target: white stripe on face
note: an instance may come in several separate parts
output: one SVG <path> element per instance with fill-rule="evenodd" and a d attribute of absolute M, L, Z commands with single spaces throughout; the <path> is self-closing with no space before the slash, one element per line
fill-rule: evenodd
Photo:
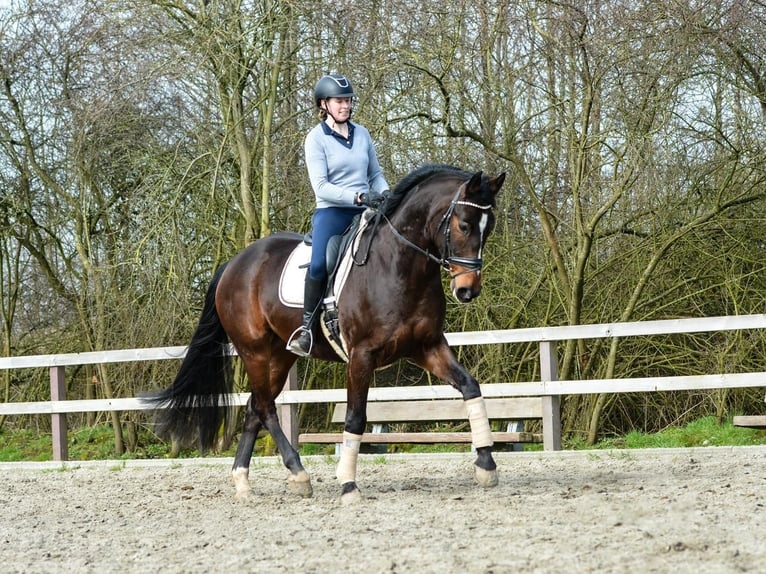
<path fill-rule="evenodd" d="M 484 241 L 484 235 L 486 231 L 489 221 L 489 215 L 486 213 L 482 213 L 479 224 L 480 238 L 480 243 L 478 255 L 478 259 L 482 259 L 482 252 Z"/>

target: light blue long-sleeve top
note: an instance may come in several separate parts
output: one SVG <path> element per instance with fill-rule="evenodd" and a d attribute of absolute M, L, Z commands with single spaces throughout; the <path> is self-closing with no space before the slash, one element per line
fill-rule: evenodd
<path fill-rule="evenodd" d="M 361 125 L 348 122 L 349 134 L 348 140 L 332 129 L 323 121 L 313 128 L 305 138 L 305 158 L 310 182 L 315 194 L 317 208 L 353 206 L 356 194 L 366 193 L 371 190 L 379 193 L 389 188 L 379 164 L 370 133 Z"/>

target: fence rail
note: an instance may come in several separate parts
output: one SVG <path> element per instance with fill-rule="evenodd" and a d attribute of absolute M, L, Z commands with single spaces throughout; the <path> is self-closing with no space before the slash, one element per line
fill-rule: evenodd
<path fill-rule="evenodd" d="M 626 392 L 645 392 L 757 387 L 766 386 L 766 372 L 728 373 L 691 376 L 577 380 L 558 380 L 556 342 L 570 340 L 766 329 L 766 314 L 600 324 L 449 333 L 446 337 L 451 346 L 524 343 L 537 342 L 540 347 L 541 381 L 482 384 L 482 393 L 488 397 L 542 396 L 544 401 L 543 433 L 545 449 L 560 449 L 560 400 L 562 395 Z M 41 355 L 0 358 L 0 369 L 45 368 L 50 369 L 51 401 L 6 403 L 0 404 L 0 415 L 49 414 L 52 418 L 54 460 L 67 460 L 66 413 L 146 410 L 150 408 L 138 398 L 66 400 L 65 367 L 92 364 L 170 360 L 180 360 L 185 356 L 186 347 L 177 346 L 51 355 Z M 346 401 L 346 389 L 297 390 L 297 372 L 293 367 L 284 390 L 277 399 L 281 423 L 288 437 L 297 445 L 297 405 L 305 403 L 333 403 Z M 447 385 L 370 388 L 369 401 L 380 401 L 455 398 L 458 391 Z M 230 403 L 237 405 L 245 405 L 250 393 L 237 393 L 230 396 Z"/>

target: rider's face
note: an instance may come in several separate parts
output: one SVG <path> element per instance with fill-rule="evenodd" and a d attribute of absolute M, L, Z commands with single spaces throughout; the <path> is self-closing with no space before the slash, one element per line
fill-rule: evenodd
<path fill-rule="evenodd" d="M 326 108 L 331 115 L 340 121 L 347 119 L 350 115 L 353 103 L 353 99 L 349 97 L 332 97 L 325 100 Z"/>

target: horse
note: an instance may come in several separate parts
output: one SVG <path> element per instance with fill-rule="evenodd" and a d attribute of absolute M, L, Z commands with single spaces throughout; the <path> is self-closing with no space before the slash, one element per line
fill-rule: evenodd
<path fill-rule="evenodd" d="M 377 225 L 369 225 L 361 237 L 368 242 L 364 257 L 356 257 L 338 300 L 338 328 L 349 351 L 343 359 L 327 340 L 315 335 L 310 358 L 331 361 L 347 360 L 347 412 L 336 474 L 343 504 L 361 499 L 356 476 L 357 459 L 365 427 L 368 389 L 374 371 L 405 357 L 456 388 L 464 400 L 476 454 L 474 473 L 477 484 L 487 488 L 497 485 L 497 469 L 492 454 L 492 436 L 479 383 L 457 360 L 444 335 L 446 299 L 440 271 L 449 272 L 451 293 L 460 303 L 468 303 L 481 293 L 482 251 L 495 223 L 496 197 L 505 179 L 505 172 L 493 178 L 480 171 L 473 173 L 447 165 L 423 165 L 402 178 L 374 214 Z M 232 469 L 236 497 L 247 497 L 251 491 L 248 474 L 255 441 L 262 427 L 271 435 L 288 471 L 288 490 L 306 498 L 312 495 L 311 479 L 302 464 L 300 456 L 280 427 L 275 402 L 297 357 L 286 348 L 287 341 L 301 323 L 302 309 L 286 307 L 280 300 L 277 281 L 289 256 L 305 236 L 281 231 L 255 241 L 217 269 L 209 285 L 200 319 L 174 382 L 168 388 L 147 398 L 157 409 L 157 434 L 184 442 L 197 438 L 201 449 L 212 447 L 220 430 L 232 424 L 232 409 L 226 398 L 233 389 L 229 341 L 244 365 L 251 391 Z"/>

